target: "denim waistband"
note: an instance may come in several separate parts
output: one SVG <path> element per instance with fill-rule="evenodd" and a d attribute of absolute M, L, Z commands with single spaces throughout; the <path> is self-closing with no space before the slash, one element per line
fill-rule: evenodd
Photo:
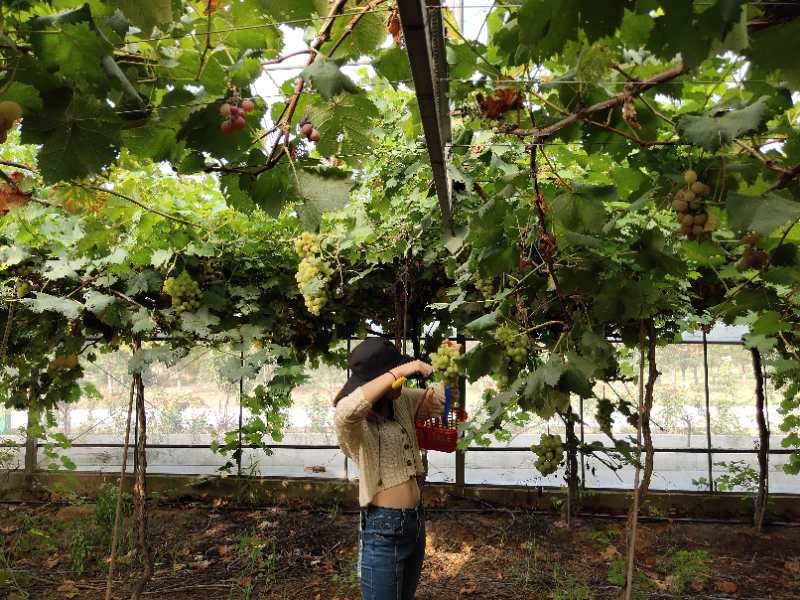
<path fill-rule="evenodd" d="M 407 516 L 424 514 L 424 508 L 422 504 L 420 504 L 414 508 L 399 508 L 385 507 L 370 505 L 361 509 L 362 514 L 369 515 L 378 514 L 398 516 Z"/>

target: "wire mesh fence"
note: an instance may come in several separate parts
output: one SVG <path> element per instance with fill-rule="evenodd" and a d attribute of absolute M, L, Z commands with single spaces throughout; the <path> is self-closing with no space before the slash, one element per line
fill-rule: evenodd
<path fill-rule="evenodd" d="M 745 491 L 758 470 L 754 410 L 754 380 L 749 352 L 738 343 L 712 343 L 707 345 L 709 399 L 706 403 L 703 344 L 688 342 L 659 348 L 657 360 L 661 374 L 656 384 L 652 423 L 655 451 L 652 489 Z M 152 473 L 213 474 L 232 459 L 214 450 L 215 445 L 252 417 L 241 400 L 252 384 L 220 376 L 226 362 L 239 360 L 236 354 L 223 350 L 195 349 L 173 366 L 153 365 L 145 376 L 148 429 L 148 471 Z M 344 370 L 323 365 L 311 372 L 308 382 L 292 391 L 292 404 L 282 415 L 285 425 L 282 439 L 265 440 L 268 449 L 245 444 L 230 473 L 255 476 L 357 478 L 357 467 L 339 450 L 333 428 L 332 399 L 348 375 Z M 83 396 L 79 402 L 58 405 L 54 430 L 71 440 L 71 447 L 61 450 L 80 471 L 115 472 L 120 470 L 129 388 L 127 365 L 130 355 L 123 351 L 99 356 L 97 361 L 86 365 Z M 529 448 L 544 433 L 565 433 L 562 421 L 532 418 L 511 428 L 502 439 L 492 439 L 488 447 L 471 446 L 464 455 L 428 452 L 429 481 L 512 485 L 563 486 L 563 470 L 543 478 L 534 467 L 535 457 Z M 780 447 L 783 436 L 777 435 L 779 392 L 768 385 L 769 420 L 771 428 L 770 488 L 772 492 L 800 493 L 800 479 L 782 471 L 790 451 Z M 634 469 L 628 464 L 612 470 L 601 458 L 581 458 L 581 481 L 586 488 L 630 488 Z M 18 449 L 0 445 L 0 461 L 4 468 L 23 468 L 24 438 L 19 431 L 26 426 L 27 414 L 17 411 L 0 411 L 0 439 L 18 444 Z M 595 419 L 597 400 L 573 400 L 573 410 L 581 417 L 580 440 L 612 444 Z M 496 385 L 489 377 L 466 385 L 466 409 L 478 421 L 484 418 L 482 392 Z M 595 396 L 636 403 L 636 384 L 598 384 Z M 614 437 L 635 436 L 635 429 L 622 418 L 613 422 Z M 46 468 L 51 459 L 40 449 L 38 456 L 40 468 Z"/>

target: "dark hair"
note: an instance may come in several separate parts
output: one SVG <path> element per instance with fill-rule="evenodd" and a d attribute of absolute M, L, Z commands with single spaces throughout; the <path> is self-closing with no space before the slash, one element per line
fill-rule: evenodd
<path fill-rule="evenodd" d="M 393 343 L 386 339 L 378 337 L 368 337 L 352 350 L 348 359 L 348 368 L 350 376 L 333 400 L 333 405 L 336 406 L 340 400 L 365 383 L 371 381 L 391 369 L 414 359 L 399 352 Z"/>
<path fill-rule="evenodd" d="M 343 393 L 345 392 L 345 388 L 343 385 L 342 387 L 339 391 L 334 398 L 333 402 L 333 406 L 336 407 L 341 399 L 345 397 L 347 394 Z"/>

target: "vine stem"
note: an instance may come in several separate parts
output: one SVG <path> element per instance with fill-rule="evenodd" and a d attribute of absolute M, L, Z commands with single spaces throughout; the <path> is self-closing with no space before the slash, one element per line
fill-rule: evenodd
<path fill-rule="evenodd" d="M 120 478 L 118 488 L 118 495 L 116 503 L 114 523 L 113 527 L 107 581 L 106 587 L 105 600 L 111 600 L 113 580 L 113 575 L 117 554 L 118 541 L 121 517 L 124 479 L 127 468 L 127 458 L 129 446 L 130 432 L 133 404 L 136 383 L 135 378 L 131 384 L 130 396 L 128 406 L 126 428 L 122 459 Z"/>
<path fill-rule="evenodd" d="M 587 118 L 591 114 L 613 108 L 622 105 L 627 97 L 635 97 L 660 84 L 671 80 L 683 74 L 685 70 L 684 64 L 678 64 L 657 74 L 646 80 L 630 83 L 630 89 L 606 100 L 594 104 L 571 113 L 560 120 L 544 128 L 535 128 L 531 130 L 517 129 L 512 130 L 508 133 L 522 137 L 532 136 L 536 138 L 546 138 L 561 130 Z"/>
<path fill-rule="evenodd" d="M 308 49 L 301 50 L 294 52 L 292 52 L 274 59 L 265 60 L 261 62 L 262 66 L 270 65 L 274 64 L 278 64 L 288 59 L 293 57 L 311 53 L 316 51 L 308 47 Z"/>
<path fill-rule="evenodd" d="M 303 77 L 298 77 L 293 93 L 273 128 L 258 137 L 256 141 L 260 141 L 273 132 L 277 130 L 281 132 L 274 144 L 264 165 L 250 172 L 250 176 L 255 176 L 275 166 L 284 154 L 289 155 L 288 146 L 292 120 L 306 83 Z M 294 54 L 310 53 L 305 66 L 311 66 L 320 53 L 319 48 L 329 39 L 332 27 L 336 17 L 343 9 L 346 2 L 338 0 L 331 9 L 316 37 L 308 49 Z M 372 0 L 358 11 L 349 22 L 341 35 L 334 43 L 327 55 L 331 57 L 340 46 L 351 34 L 356 25 L 366 14 L 374 12 L 376 8 L 387 0 Z"/>
<path fill-rule="evenodd" d="M 146 470 L 146 446 L 147 440 L 144 389 L 141 371 L 133 374 L 136 390 L 135 399 L 137 423 L 136 448 L 136 462 L 134 472 L 133 500 L 134 504 L 134 518 L 137 547 L 143 564 L 143 573 L 135 585 L 130 600 L 140 600 L 145 587 L 152 577 L 154 569 L 152 554 L 148 542 L 147 533 Z M 135 352 L 141 351 L 141 340 L 137 338 L 134 341 L 134 348 Z"/>
<path fill-rule="evenodd" d="M 644 347 L 645 325 L 642 321 L 640 328 L 640 341 L 639 346 L 640 352 L 639 375 L 639 418 L 637 422 L 637 460 L 635 466 L 633 500 L 628 521 L 627 544 L 628 542 L 627 552 L 626 585 L 623 596 L 624 600 L 631 600 L 632 596 L 635 565 L 635 552 L 640 495 L 641 455 L 642 434 L 641 417 L 643 412 L 645 391 L 644 374 Z"/>
<path fill-rule="evenodd" d="M 282 148 L 281 138 L 288 137 L 291 121 L 306 83 L 304 78 L 299 76 L 292 94 L 275 126 L 282 131 L 272 148 L 265 164 L 252 174 L 255 175 L 274 166 L 281 155 L 278 151 Z M 307 67 L 313 64 L 318 55 L 317 51 L 329 38 L 336 16 L 343 10 L 347 0 L 337 0 L 332 6 L 316 37 L 309 46 L 310 54 L 305 66 Z M 258 137 L 257 142 L 264 138 Z"/>
<path fill-rule="evenodd" d="M 656 346 L 657 342 L 655 328 L 652 317 L 646 321 L 647 337 L 647 349 L 648 377 L 645 389 L 641 414 L 641 422 L 640 426 L 643 436 L 645 452 L 645 466 L 639 492 L 640 500 L 644 499 L 649 490 L 654 464 L 654 453 L 651 429 L 651 414 L 654 397 L 654 386 L 659 375 L 656 362 Z"/>
<path fill-rule="evenodd" d="M 350 21 L 346 26 L 343 32 L 333 45 L 328 52 L 328 56 L 331 57 L 345 40 L 352 32 L 359 21 L 368 13 L 374 12 L 377 8 L 377 7 L 386 2 L 386 0 L 371 0 L 368 4 L 364 5 L 360 10 Z"/>
<path fill-rule="evenodd" d="M 82 184 L 74 184 L 84 189 L 107 193 L 114 196 L 127 201 L 147 211 L 158 215 L 169 220 L 185 225 L 203 230 L 206 229 L 198 224 L 169 214 L 158 209 L 149 206 L 140 201 L 121 193 L 100 187 Z"/>
<path fill-rule="evenodd" d="M 205 63 L 208 53 L 212 46 L 211 39 L 211 32 L 212 20 L 214 12 L 211 8 L 210 2 L 206 2 L 207 18 L 207 23 L 206 27 L 207 31 L 206 36 L 206 42 L 200 58 L 198 70 L 195 79 L 199 81 L 205 66 Z"/>
<path fill-rule="evenodd" d="M 768 470 L 769 464 L 769 452 L 770 434 L 765 416 L 764 374 L 761 354 L 758 349 L 752 347 L 751 351 L 754 374 L 756 381 L 756 418 L 759 434 L 758 460 L 759 464 L 759 480 L 754 515 L 754 525 L 760 533 L 763 529 L 768 498 L 769 480 Z"/>
<path fill-rule="evenodd" d="M 21 163 L 10 161 L 0 160 L 0 165 L 8 166 L 14 168 L 25 170 L 36 173 L 37 171 L 32 167 Z"/>
<path fill-rule="evenodd" d="M 797 177 L 800 173 L 800 164 L 792 168 L 787 168 L 780 166 L 776 160 L 770 159 L 759 150 L 751 146 L 740 140 L 734 139 L 734 143 L 747 153 L 758 160 L 768 169 L 780 174 L 780 179 L 772 189 L 779 189 L 786 186 L 789 182 Z"/>
<path fill-rule="evenodd" d="M 11 325 L 13 321 L 15 305 L 14 303 L 9 303 L 7 319 L 2 340 L 2 344 L 0 346 L 0 366 L 4 363 L 6 351 L 8 343 L 10 336 Z"/>
<path fill-rule="evenodd" d="M 541 232 L 547 232 L 546 225 L 546 217 L 544 207 L 544 198 L 539 188 L 536 159 L 538 145 L 534 144 L 530 146 L 530 170 L 534 185 L 534 190 L 536 198 L 534 202 L 538 218 Z M 556 274 L 552 258 L 552 253 L 548 252 L 546 256 L 541 257 L 547 265 L 548 273 L 552 280 L 555 290 L 560 302 L 566 318 L 570 321 L 570 316 L 566 306 L 566 300 Z"/>

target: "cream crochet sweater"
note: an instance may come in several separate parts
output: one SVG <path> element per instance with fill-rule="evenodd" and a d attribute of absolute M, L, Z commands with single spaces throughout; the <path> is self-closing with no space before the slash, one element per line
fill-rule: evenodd
<path fill-rule="evenodd" d="M 344 453 L 358 464 L 359 472 L 359 503 L 362 507 L 368 505 L 377 492 L 403 483 L 415 475 L 424 473 L 424 469 L 416 437 L 414 420 L 424 390 L 403 388 L 400 396 L 395 402 L 395 421 L 388 420 L 381 423 L 369 422 L 366 417 L 372 407 L 365 398 L 361 388 L 357 389 L 339 401 L 336 407 L 334 421 L 337 438 Z"/>

